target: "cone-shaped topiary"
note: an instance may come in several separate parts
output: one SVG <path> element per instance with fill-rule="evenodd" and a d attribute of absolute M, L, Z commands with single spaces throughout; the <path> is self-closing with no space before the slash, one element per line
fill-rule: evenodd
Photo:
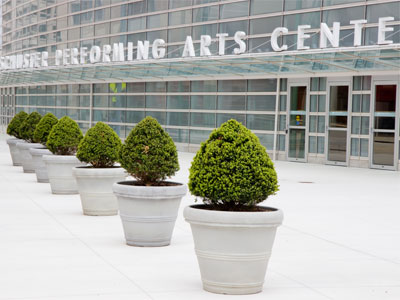
<path fill-rule="evenodd" d="M 16 114 L 10 122 L 7 128 L 7 134 L 11 136 L 13 136 L 17 138 L 21 138 L 19 132 L 19 128 L 20 128 L 22 123 L 28 116 L 28 114 L 24 111 L 20 111 L 20 112 Z"/>
<path fill-rule="evenodd" d="M 80 142 L 83 137 L 82 133 L 77 123 L 68 116 L 64 116 L 59 120 L 57 124 L 53 126 L 48 136 L 47 143 L 46 142 L 47 147 L 53 154 L 58 155 L 74 155 Z"/>
<path fill-rule="evenodd" d="M 41 115 L 37 112 L 32 112 L 22 123 L 19 129 L 19 134 L 21 138 L 28 142 L 33 142 L 34 140 L 34 132 L 36 128 L 37 125 L 41 119 Z"/>
<path fill-rule="evenodd" d="M 108 125 L 102 122 L 98 122 L 95 126 L 89 129 L 80 143 L 78 147 L 78 150 L 76 155 L 79 160 L 83 162 L 90 163 L 93 167 L 98 168 L 103 168 L 112 167 L 118 159 L 118 154 L 122 145 L 122 143 L 119 137 L 113 129 Z"/>
<path fill-rule="evenodd" d="M 55 117 L 52 113 L 48 113 L 43 117 L 42 117 L 39 123 L 38 123 L 34 132 L 33 138 L 35 142 L 40 143 L 44 145 L 46 145 L 48 136 L 52 128 L 58 121 L 57 117 Z"/>
<path fill-rule="evenodd" d="M 130 175 L 137 179 L 140 184 L 147 185 L 159 185 L 161 181 L 174 175 L 179 169 L 178 157 L 176 147 L 171 137 L 165 132 L 156 119 L 150 117 L 146 117 L 133 128 L 121 149 L 120 154 L 120 162 L 122 167 L 125 168 Z"/>
<path fill-rule="evenodd" d="M 201 145 L 200 149 L 195 156 L 190 169 L 189 184 L 189 189 L 193 195 L 203 198 L 204 203 L 214 206 L 216 209 L 227 210 L 251 210 L 256 204 L 265 200 L 268 196 L 276 193 L 278 189 L 277 176 L 273 164 L 268 155 L 265 148 L 261 144 L 257 136 L 240 123 L 235 120 L 229 120 L 211 133 L 209 139 Z"/>

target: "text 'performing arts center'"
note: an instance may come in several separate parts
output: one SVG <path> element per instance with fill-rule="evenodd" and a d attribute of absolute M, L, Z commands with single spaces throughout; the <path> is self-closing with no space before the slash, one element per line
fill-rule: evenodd
<path fill-rule="evenodd" d="M 123 139 L 144 116 L 154 116 L 171 136 L 180 150 L 195 151 L 214 129 L 231 118 L 240 121 L 255 133 L 274 159 L 351 166 L 398 170 L 400 153 L 400 0 L 182 0 L 136 0 L 132 1 L 88 0 L 76 1 L 50 0 L 18 1 L 3 0 L 3 52 L 0 58 L 1 121 L 5 125 L 17 111 L 53 113 L 58 117 L 68 115 L 77 121 L 84 131 L 100 120 L 111 125 Z"/>

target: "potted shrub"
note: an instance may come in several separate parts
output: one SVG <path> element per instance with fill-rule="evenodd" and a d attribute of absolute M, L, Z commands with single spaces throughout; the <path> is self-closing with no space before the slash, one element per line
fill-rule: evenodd
<path fill-rule="evenodd" d="M 29 151 L 30 148 L 38 148 L 43 146 L 38 143 L 34 143 L 34 139 L 33 135 L 37 125 L 41 119 L 41 115 L 36 112 L 32 112 L 21 124 L 19 131 L 20 137 L 26 142 L 17 143 L 17 147 L 20 153 L 21 157 L 22 165 L 24 173 L 33 173 L 35 172 L 32 160 L 32 157 Z"/>
<path fill-rule="evenodd" d="M 84 165 L 76 158 L 75 154 L 80 141 L 83 137 L 82 133 L 77 123 L 68 116 L 63 116 L 51 130 L 48 136 L 46 146 L 54 155 L 44 155 L 43 160 L 46 165 L 47 170 L 52 192 L 54 194 L 77 194 L 78 190 L 76 181 L 72 173 L 72 168 L 77 166 Z"/>
<path fill-rule="evenodd" d="M 44 163 L 43 159 L 43 155 L 49 155 L 53 154 L 46 148 L 47 139 L 50 132 L 52 128 L 58 121 L 58 120 L 52 113 L 48 113 L 42 117 L 40 121 L 37 125 L 33 135 L 35 142 L 39 143 L 43 146 L 39 148 L 31 148 L 29 151 L 32 157 L 33 168 L 34 168 L 38 182 L 42 182 L 46 183 L 49 182 L 46 165 Z"/>
<path fill-rule="evenodd" d="M 212 132 L 209 138 L 201 147 L 194 158 L 190 170 L 189 189 L 192 194 L 203 199 L 204 204 L 199 204 L 185 207 L 184 214 L 186 221 L 190 223 L 193 236 L 204 289 L 211 292 L 227 294 L 247 294 L 256 293 L 261 291 L 277 227 L 281 224 L 283 217 L 282 211 L 278 209 L 256 205 L 278 191 L 277 176 L 273 164 L 268 155 L 265 148 L 261 145 L 257 136 L 241 124 L 234 120 L 230 120 Z"/>
<path fill-rule="evenodd" d="M 28 115 L 25 111 L 21 111 L 15 115 L 8 125 L 7 130 L 7 134 L 11 136 L 13 136 L 13 138 L 11 138 L 7 139 L 7 143 L 9 146 L 10 152 L 12 159 L 13 165 L 16 166 L 20 166 L 23 164 L 22 163 L 19 151 L 17 147 L 17 143 L 23 141 L 20 136 L 19 133 L 19 128 L 24 120 L 28 117 Z"/>
<path fill-rule="evenodd" d="M 99 121 L 95 126 L 89 129 L 79 145 L 76 156 L 82 162 L 89 164 L 88 166 L 82 166 L 73 168 L 73 174 L 77 182 L 84 215 L 101 216 L 116 215 L 118 212 L 118 205 L 117 200 L 112 190 L 112 185 L 116 182 L 126 180 L 127 174 L 123 168 L 115 165 L 115 163 L 118 159 L 118 154 L 122 144 L 120 138 L 111 127 Z"/>
<path fill-rule="evenodd" d="M 113 190 L 118 199 L 119 210 L 125 234 L 126 244 L 134 246 L 168 246 L 170 242 L 181 199 L 186 193 L 187 188 L 184 184 L 166 181 L 166 177 L 172 177 L 179 168 L 176 146 L 171 137 L 165 132 L 157 121 L 151 117 L 146 117 L 133 128 L 120 150 L 120 164 L 136 180 L 118 182 L 113 185 Z"/>

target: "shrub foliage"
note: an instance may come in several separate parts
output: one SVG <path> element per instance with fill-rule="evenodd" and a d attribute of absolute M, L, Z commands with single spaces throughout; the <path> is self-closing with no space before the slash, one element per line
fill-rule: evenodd
<path fill-rule="evenodd" d="M 22 123 L 19 129 L 19 134 L 21 138 L 28 142 L 33 142 L 34 140 L 34 132 L 36 128 L 37 125 L 41 119 L 41 115 L 37 112 L 32 112 Z"/>
<path fill-rule="evenodd" d="M 57 117 L 55 117 L 52 113 L 48 113 L 43 117 L 42 117 L 39 123 L 38 123 L 34 132 L 33 138 L 35 142 L 40 143 L 44 145 L 46 145 L 48 136 L 52 128 L 58 121 Z"/>
<path fill-rule="evenodd" d="M 11 136 L 13 136 L 17 138 L 21 138 L 19 132 L 19 128 L 20 128 L 22 123 L 28 116 L 28 114 L 24 111 L 20 111 L 20 112 L 16 114 L 10 122 L 7 128 L 7 134 Z"/>
<path fill-rule="evenodd" d="M 270 195 L 275 194 L 278 190 L 277 174 L 274 169 L 274 166 L 267 153 L 265 147 L 262 146 L 257 136 L 240 123 L 235 120 L 229 120 L 220 127 L 212 132 L 208 140 L 202 144 L 193 161 L 190 169 L 189 184 L 189 189 L 193 195 L 203 198 L 204 203 L 211 205 L 224 210 L 240 210 L 246 207 L 252 207 L 263 201 Z"/>
<path fill-rule="evenodd" d="M 98 122 L 95 126 L 89 129 L 80 143 L 78 147 L 77 155 L 76 155 L 79 160 L 83 162 L 90 163 L 93 167 L 98 168 L 103 168 L 112 167 L 118 159 L 118 154 L 120 150 L 122 144 L 120 138 L 112 128 L 106 124 Z"/>
<path fill-rule="evenodd" d="M 121 166 L 127 170 L 130 175 L 137 179 L 140 184 L 147 185 L 158 185 L 168 177 L 173 176 L 179 169 L 178 157 L 176 147 L 171 137 L 165 132 L 156 119 L 150 117 L 146 117 L 131 131 L 120 151 L 120 160 Z"/>
<path fill-rule="evenodd" d="M 82 133 L 77 123 L 68 116 L 63 116 L 53 127 L 50 132 L 46 143 L 47 147 L 53 154 L 60 155 L 74 155 L 80 142 L 83 137 Z"/>

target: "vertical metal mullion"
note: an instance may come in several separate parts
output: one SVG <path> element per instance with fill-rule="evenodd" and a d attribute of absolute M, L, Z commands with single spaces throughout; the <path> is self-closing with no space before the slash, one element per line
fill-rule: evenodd
<path fill-rule="evenodd" d="M 273 160 L 275 160 L 277 159 L 277 151 L 278 129 L 279 113 L 279 109 L 280 91 L 280 83 L 281 79 L 279 78 L 277 78 L 277 89 L 276 98 L 275 117 L 274 136 L 273 158 Z"/>

